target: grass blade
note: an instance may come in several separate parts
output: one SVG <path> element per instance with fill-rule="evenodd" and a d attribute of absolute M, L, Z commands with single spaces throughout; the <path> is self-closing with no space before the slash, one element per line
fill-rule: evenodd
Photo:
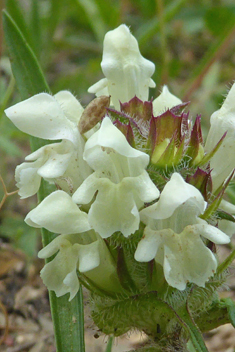
<path fill-rule="evenodd" d="M 29 98 L 31 96 L 40 92 L 49 92 L 49 88 L 44 77 L 36 57 L 34 53 L 21 32 L 15 22 L 7 12 L 3 10 L 3 25 L 5 34 L 5 38 L 8 48 L 10 56 L 12 66 L 12 70 L 15 77 L 18 88 L 23 99 Z"/>

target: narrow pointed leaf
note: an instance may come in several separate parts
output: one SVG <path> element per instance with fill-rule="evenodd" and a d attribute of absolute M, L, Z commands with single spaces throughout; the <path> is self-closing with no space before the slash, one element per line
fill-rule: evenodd
<path fill-rule="evenodd" d="M 33 43 L 33 46 L 36 54 L 38 58 L 40 57 L 41 49 L 41 38 L 42 40 L 41 33 L 41 22 L 39 10 L 39 2 L 36 0 L 31 0 L 31 11 L 30 26 Z"/>
<path fill-rule="evenodd" d="M 31 46 L 32 44 L 32 34 L 30 31 L 24 16 L 23 14 L 23 10 L 20 5 L 21 2 L 17 0 L 6 0 L 6 6 L 5 6 L 8 13 L 12 18 L 16 24 L 18 28 L 20 28 L 21 31 L 24 37 Z"/>
<path fill-rule="evenodd" d="M 49 88 L 46 82 L 36 57 L 34 53 L 25 39 L 23 35 L 10 15 L 5 11 L 3 11 L 3 24 L 5 35 L 5 37 L 9 52 L 12 65 L 13 74 L 14 74 L 18 88 L 23 99 L 25 99 L 31 96 L 40 92 L 49 92 Z"/>

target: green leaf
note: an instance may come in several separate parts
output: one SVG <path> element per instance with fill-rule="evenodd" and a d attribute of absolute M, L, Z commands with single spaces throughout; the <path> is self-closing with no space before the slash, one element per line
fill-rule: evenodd
<path fill-rule="evenodd" d="M 233 222 L 235 222 L 235 217 L 232 215 L 224 211 L 225 210 L 218 209 L 216 212 L 216 218 L 217 218 L 230 221 Z"/>
<path fill-rule="evenodd" d="M 33 41 L 33 44 L 35 52 L 38 58 L 39 56 L 40 58 L 41 48 L 41 23 L 39 9 L 39 4 L 38 0 L 31 0 L 31 9 L 30 28 Z"/>
<path fill-rule="evenodd" d="M 32 39 L 31 32 L 30 32 L 27 24 L 23 15 L 20 5 L 20 1 L 16 0 L 6 0 L 6 9 L 8 13 L 12 18 L 16 24 L 18 28 L 20 28 L 21 31 L 24 37 L 31 46 L 33 44 Z"/>
<path fill-rule="evenodd" d="M 40 92 L 49 92 L 49 88 L 46 82 L 36 57 L 34 53 L 25 39 L 23 35 L 10 15 L 5 11 L 3 11 L 3 25 L 5 33 L 5 37 L 9 52 L 12 65 L 12 70 L 18 87 L 23 100 L 31 96 Z"/>
<path fill-rule="evenodd" d="M 235 302 L 230 298 L 225 298 L 220 301 L 223 307 L 224 305 L 227 309 L 231 324 L 235 327 Z"/>

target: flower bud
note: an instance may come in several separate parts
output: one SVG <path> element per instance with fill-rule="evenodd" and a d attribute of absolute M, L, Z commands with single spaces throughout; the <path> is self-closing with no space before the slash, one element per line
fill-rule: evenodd
<path fill-rule="evenodd" d="M 84 110 L 82 114 L 78 124 L 78 128 L 80 133 L 83 134 L 87 132 L 91 129 L 99 122 L 103 119 L 106 113 L 106 108 L 109 107 L 110 103 L 110 97 L 108 96 L 99 96 L 90 102 L 86 108 Z"/>

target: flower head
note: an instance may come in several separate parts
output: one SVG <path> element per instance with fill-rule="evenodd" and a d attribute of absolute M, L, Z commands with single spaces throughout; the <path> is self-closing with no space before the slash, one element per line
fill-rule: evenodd
<path fill-rule="evenodd" d="M 217 256 L 210 248 L 230 241 L 229 236 L 211 224 L 217 222 L 222 229 L 225 220 L 235 221 L 227 212 L 228 205 L 221 202 L 228 178 L 235 165 L 234 153 L 230 152 L 235 146 L 235 127 L 233 95 L 235 91 L 234 85 L 220 110 L 211 116 L 211 127 L 204 150 L 199 114 L 193 124 L 185 110 L 188 103 L 183 103 L 164 86 L 160 95 L 154 100 L 148 101 L 149 88 L 155 86 L 152 77 L 156 66 L 141 55 L 137 42 L 126 25 L 122 25 L 106 34 L 101 66 L 105 77 L 88 90 L 98 96 L 84 109 L 71 93 L 63 90 L 54 96 L 44 93 L 38 94 L 6 110 L 6 114 L 19 129 L 33 136 L 54 142 L 43 146 L 25 158 L 27 160 L 16 168 L 16 179 L 21 197 L 25 198 L 37 192 L 42 178 L 62 189 L 52 193 L 27 215 L 25 220 L 28 225 L 49 230 L 58 236 L 38 253 L 41 258 L 49 259 L 41 273 L 44 283 L 59 296 L 69 293 L 71 301 L 79 289 L 79 280 L 96 293 L 107 294 L 115 298 L 141 296 L 154 290 L 168 299 L 168 284 L 182 292 L 190 282 L 203 287 L 215 273 L 217 268 Z M 185 302 L 187 291 L 181 296 Z"/>

